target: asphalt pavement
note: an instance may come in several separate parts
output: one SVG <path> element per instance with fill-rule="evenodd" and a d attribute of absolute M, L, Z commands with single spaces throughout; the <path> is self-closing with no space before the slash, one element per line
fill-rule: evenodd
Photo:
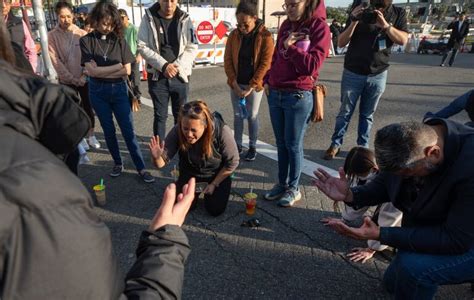
<path fill-rule="evenodd" d="M 302 198 L 293 208 L 278 208 L 274 202 L 264 201 L 262 195 L 276 182 L 277 162 L 260 154 L 254 162 L 242 161 L 235 175 L 232 192 L 226 212 L 218 217 L 211 217 L 205 212 L 202 202 L 189 214 L 183 227 L 190 240 L 192 252 L 187 262 L 183 290 L 183 299 L 381 299 L 390 298 L 381 285 L 382 276 L 390 260 L 390 255 L 378 255 L 365 264 L 349 262 L 345 255 L 354 247 L 364 246 L 363 242 L 351 240 L 338 235 L 322 225 L 319 221 L 324 216 L 337 216 L 330 201 L 313 187 L 309 176 L 303 175 L 301 180 Z M 81 180 L 89 190 L 103 178 L 107 187 L 107 204 L 103 207 L 97 207 L 96 211 L 108 225 L 111 231 L 115 251 L 124 274 L 135 260 L 134 252 L 141 231 L 145 229 L 160 204 L 162 194 L 166 185 L 172 182 L 171 171 L 177 160 L 160 171 L 152 166 L 146 145 L 152 134 L 153 110 L 145 105 L 134 116 L 134 125 L 148 168 L 157 180 L 152 184 L 143 183 L 136 173 L 121 136 L 119 141 L 126 169 L 122 176 L 113 179 L 107 175 L 114 164 L 106 148 L 89 152 L 91 162 L 79 168 Z M 375 116 L 373 132 L 389 123 L 407 120 L 420 120 L 426 111 L 435 111 L 457 96 L 474 87 L 474 54 L 458 54 L 455 67 L 438 67 L 441 56 L 433 55 L 399 54 L 393 56 L 386 90 Z M 325 121 L 310 125 L 305 138 L 305 159 L 336 169 L 342 165 L 343 157 L 351 147 L 355 145 L 357 118 L 355 114 L 344 143 L 342 156 L 330 162 L 319 159 L 329 145 L 339 104 L 339 88 L 343 62 L 342 56 L 327 60 L 320 74 L 320 81 L 328 85 L 329 91 L 325 107 Z M 223 66 L 207 68 L 196 68 L 191 78 L 190 99 L 205 99 L 213 109 L 219 110 L 232 128 L 233 115 Z M 262 224 L 257 228 L 241 227 L 241 223 L 248 219 L 241 195 L 249 191 L 251 185 L 258 196 L 256 216 Z M 441 287 L 436 298 L 443 299 L 474 299 L 469 284 Z M 261 124 L 259 140 L 274 146 L 274 139 L 268 113 L 268 106 L 264 97 L 261 105 L 260 116 Z M 105 147 L 102 131 L 97 121 L 96 129 L 98 138 Z M 147 83 L 142 81 L 142 89 L 146 98 Z M 466 122 L 465 112 L 455 118 Z M 172 127 L 172 116 L 168 120 L 168 128 Z"/>

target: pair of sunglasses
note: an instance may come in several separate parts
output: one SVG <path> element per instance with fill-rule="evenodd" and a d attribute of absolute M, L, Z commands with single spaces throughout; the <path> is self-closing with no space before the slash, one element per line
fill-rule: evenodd
<path fill-rule="evenodd" d="M 255 218 L 252 218 L 246 221 L 242 222 L 241 226 L 244 227 L 258 227 L 260 226 L 260 222 L 259 219 Z"/>
<path fill-rule="evenodd" d="M 203 110 L 199 103 L 185 103 L 182 108 L 182 112 L 186 114 L 191 113 L 200 114 Z"/>

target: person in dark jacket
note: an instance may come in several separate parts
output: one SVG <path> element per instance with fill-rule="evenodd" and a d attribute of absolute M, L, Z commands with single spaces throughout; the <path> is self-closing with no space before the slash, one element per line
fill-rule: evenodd
<path fill-rule="evenodd" d="M 166 189 L 162 203 L 147 231 L 142 232 L 137 250 L 137 260 L 128 273 L 124 283 L 112 249 L 110 231 L 94 212 L 90 194 L 77 177 L 70 172 L 58 156 L 71 152 L 88 132 L 90 125 L 89 118 L 76 102 L 77 96 L 73 90 L 67 87 L 49 83 L 45 79 L 16 71 L 11 65 L 14 61 L 9 40 L 5 38 L 5 27 L 0 19 L 0 138 L 2 142 L 0 149 L 0 250 L 0 299 L 141 299 L 180 298 L 184 272 L 184 264 L 190 251 L 187 237 L 180 228 L 194 196 L 195 180 L 191 179 L 183 189 L 183 194 L 176 196 L 176 187 L 172 184 Z"/>
<path fill-rule="evenodd" d="M 452 52 L 449 62 L 449 66 L 452 66 L 456 57 L 458 50 L 461 48 L 464 41 L 469 32 L 469 22 L 464 18 L 466 17 L 464 11 L 459 15 L 459 19 L 449 24 L 447 28 L 452 30 L 448 42 L 447 47 L 444 53 L 440 66 L 445 67 L 445 62 L 447 58 L 450 51 Z"/>
<path fill-rule="evenodd" d="M 468 104 L 474 102 L 474 89 L 469 91 L 451 101 L 448 105 L 444 107 L 440 110 L 434 113 L 428 111 L 425 115 L 425 118 L 431 117 L 442 118 L 448 118 L 459 113 L 464 110 L 468 112 Z M 470 121 L 474 121 L 474 117 L 472 117 Z"/>
<path fill-rule="evenodd" d="M 432 299 L 439 285 L 474 282 L 474 180 L 474 129 L 446 119 L 433 118 L 426 120 L 422 123 L 412 122 L 388 125 L 377 132 L 375 142 L 376 159 L 382 172 L 370 182 L 363 186 L 349 188 L 345 173 L 340 169 L 340 178 L 333 177 L 320 168 L 316 173 L 315 185 L 334 201 L 342 201 L 355 208 L 387 202 L 392 202 L 394 206 L 403 212 L 402 227 L 379 227 L 367 217 L 360 228 L 351 228 L 336 219 L 327 224 L 340 233 L 356 239 L 369 240 L 377 240 L 381 243 L 398 249 L 396 256 L 386 271 L 384 277 L 384 282 L 388 291 L 395 294 L 395 299 Z"/>
<path fill-rule="evenodd" d="M 142 233 L 137 250 L 137 261 L 128 272 L 125 288 L 113 253 L 110 232 L 106 225 L 95 215 L 90 194 L 77 177 L 73 175 L 56 155 L 68 152 L 76 146 L 89 129 L 88 117 L 71 98 L 77 97 L 71 89 L 51 84 L 40 78 L 26 78 L 22 75 L 9 72 L 5 63 L 0 63 L 0 138 L 7 142 L 0 149 L 0 229 L 0 247 L 5 250 L 0 252 L 0 299 L 137 299 L 142 297 L 163 298 L 180 298 L 185 262 L 190 250 L 186 236 L 180 228 L 194 196 L 194 178 L 183 189 L 183 194 L 177 197 L 178 203 L 173 207 L 176 196 L 176 188 L 174 184 L 167 188 L 162 204 L 148 230 Z M 37 91 L 30 94 L 25 91 Z"/>
<path fill-rule="evenodd" d="M 334 19 L 331 24 L 330 27 L 330 31 L 332 35 L 332 40 L 334 51 L 337 56 L 338 52 L 338 50 L 337 52 L 338 47 L 337 43 L 339 35 L 340 34 L 342 29 L 336 19 Z"/>

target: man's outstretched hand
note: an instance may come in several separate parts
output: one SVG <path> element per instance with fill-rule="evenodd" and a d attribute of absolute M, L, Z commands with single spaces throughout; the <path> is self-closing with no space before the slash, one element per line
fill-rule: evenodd
<path fill-rule="evenodd" d="M 363 240 L 379 240 L 380 236 L 380 228 L 377 224 L 372 221 L 370 217 L 365 217 L 363 223 L 361 227 L 357 228 L 350 227 L 346 224 L 340 219 L 332 218 L 326 218 L 321 220 L 325 225 L 330 227 L 339 233 L 354 239 Z"/>
<path fill-rule="evenodd" d="M 350 191 L 349 184 L 344 171 L 343 168 L 339 168 L 339 178 L 334 177 L 319 167 L 313 174 L 317 177 L 313 181 L 314 185 L 327 196 L 331 199 L 335 201 L 343 201 L 348 202 L 352 201 L 352 192 Z"/>
<path fill-rule="evenodd" d="M 182 192 L 176 198 L 176 185 L 172 183 L 168 185 L 164 193 L 161 205 L 157 211 L 149 227 L 148 231 L 153 232 L 165 225 L 174 225 L 181 226 L 184 222 L 186 215 L 190 208 L 195 195 L 195 179 L 191 178 L 186 185 L 183 186 Z"/>

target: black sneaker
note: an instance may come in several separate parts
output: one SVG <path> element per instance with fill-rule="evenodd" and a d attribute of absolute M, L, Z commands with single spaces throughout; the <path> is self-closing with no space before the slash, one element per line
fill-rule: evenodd
<path fill-rule="evenodd" d="M 256 148 L 252 147 L 250 147 L 246 154 L 244 158 L 247 161 L 253 161 L 255 160 L 257 155 Z"/>
<path fill-rule="evenodd" d="M 108 174 L 112 177 L 116 177 L 120 176 L 123 170 L 123 166 L 121 165 L 115 165 L 112 170 L 110 174 Z"/>
<path fill-rule="evenodd" d="M 241 153 L 242 155 L 243 150 L 242 145 L 237 145 L 238 151 L 239 156 Z"/>
<path fill-rule="evenodd" d="M 139 175 L 145 183 L 151 183 L 155 182 L 155 179 L 149 172 L 145 171 L 146 172 L 139 173 Z"/>

